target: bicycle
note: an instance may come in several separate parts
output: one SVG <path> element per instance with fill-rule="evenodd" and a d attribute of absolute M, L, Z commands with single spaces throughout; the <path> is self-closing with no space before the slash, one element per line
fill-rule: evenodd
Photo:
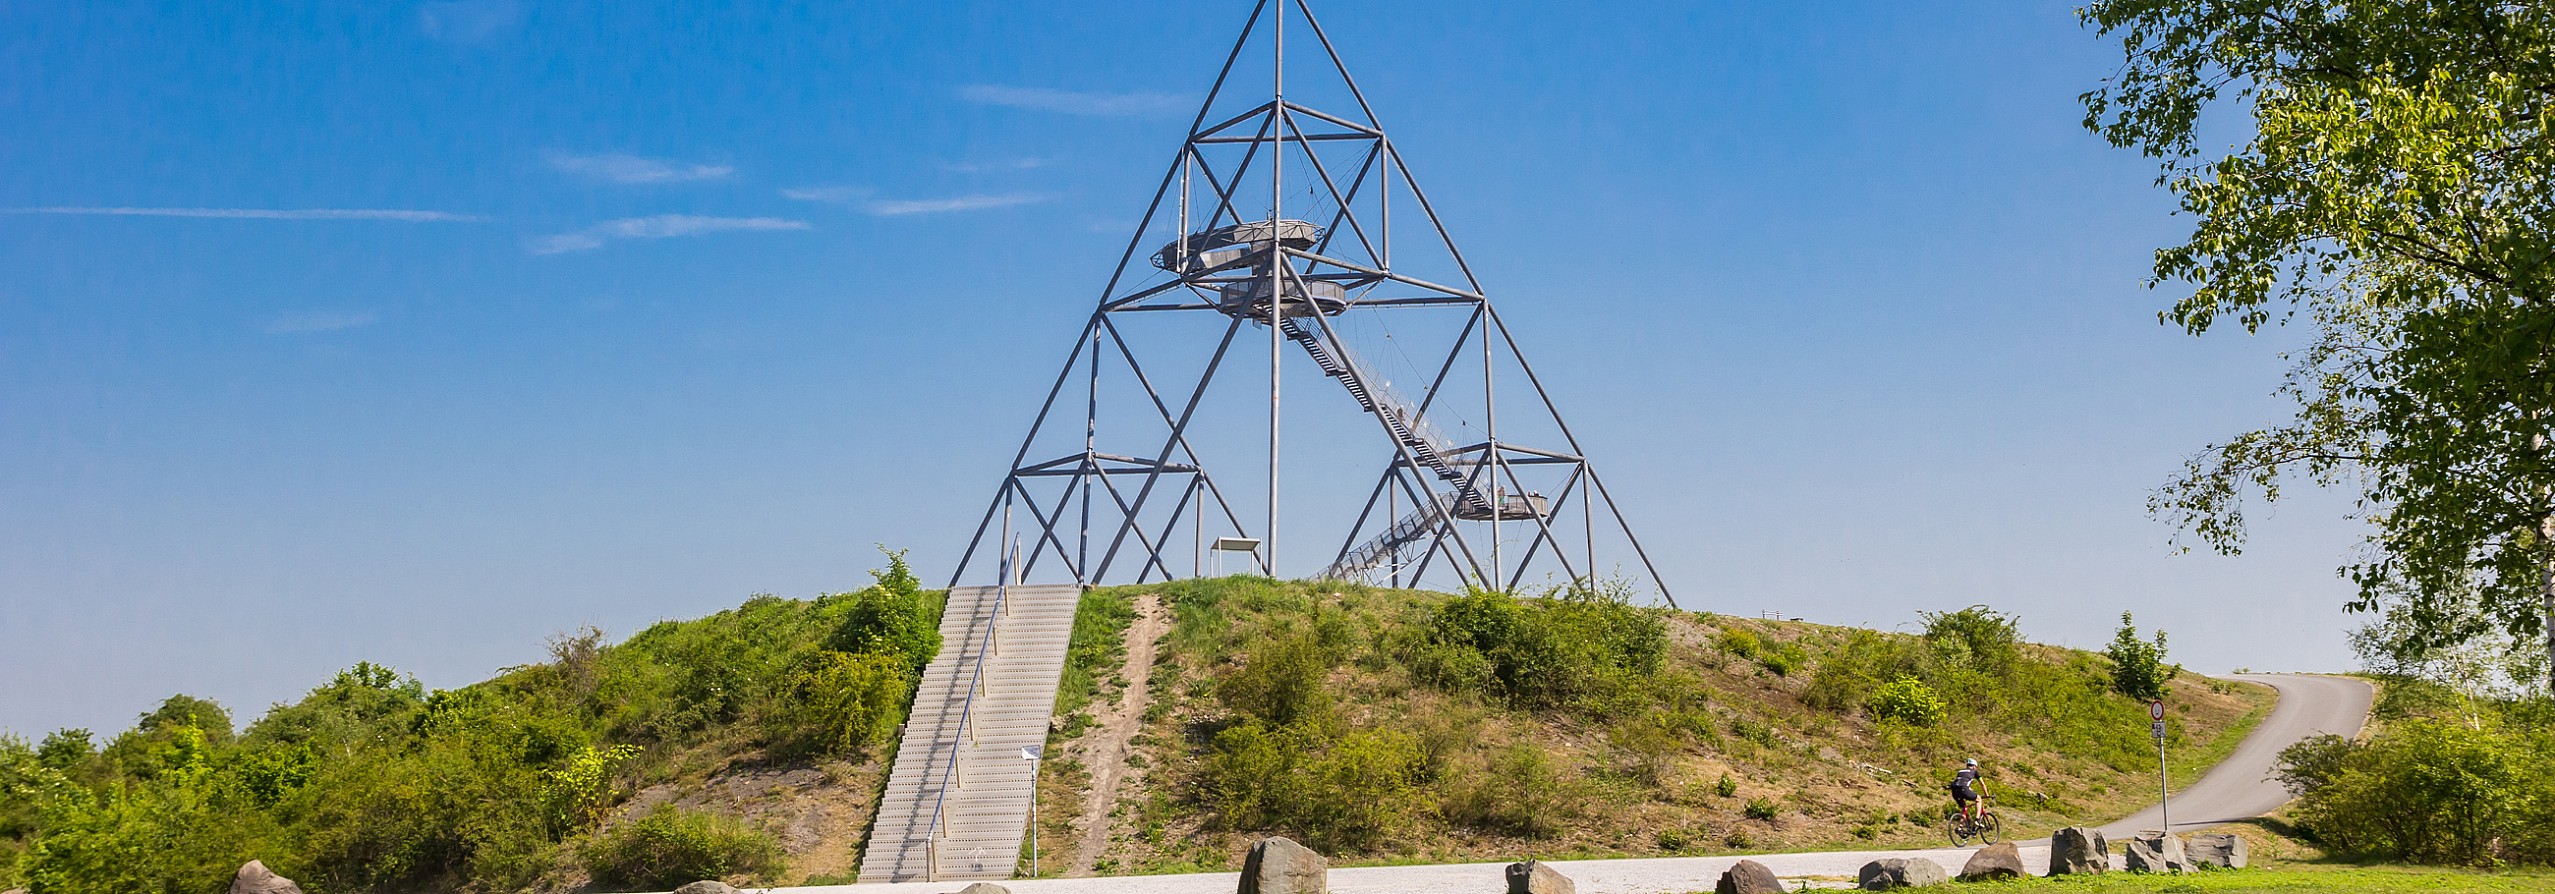
<path fill-rule="evenodd" d="M 1964 816 L 1957 807 L 1945 817 L 1945 821 L 1951 842 L 1956 847 L 1965 847 L 1971 838 L 1976 838 L 1983 844 L 1992 844 L 1997 842 L 2001 834 L 2001 820 L 1988 806 L 1983 791 L 1980 795 L 1976 818 L 1972 819 Z"/>

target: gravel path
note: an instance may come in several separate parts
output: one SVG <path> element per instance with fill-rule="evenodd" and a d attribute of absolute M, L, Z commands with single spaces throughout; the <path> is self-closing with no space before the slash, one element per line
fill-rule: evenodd
<path fill-rule="evenodd" d="M 2284 804 L 2288 794 L 2268 778 L 2279 751 L 2296 741 L 2322 733 L 2355 734 L 2365 720 L 2374 692 L 2365 681 L 2342 677 L 2281 674 L 2234 677 L 2273 686 L 2279 691 L 2279 704 L 2227 760 L 2175 794 L 2175 828 L 2184 831 L 2264 814 Z M 1742 856 L 1557 861 L 1551 865 L 1574 881 L 1581 894 L 1681 894 L 1710 891 L 1718 876 Z M 1491 894 L 1505 889 L 1504 863 L 1341 868 L 1329 873 L 1329 888 L 1336 894 Z M 1221 894 L 1237 889 L 1237 872 L 1158 876 L 1017 880 L 1000 883 L 1016 894 Z M 1885 857 L 1924 857 L 1956 874 L 1974 850 L 1945 848 L 1907 851 L 1849 851 L 1749 856 L 1783 878 L 1849 882 L 1865 863 Z M 947 882 L 785 888 L 791 894 L 947 894 L 965 886 Z M 2118 838 L 2158 825 L 2153 808 L 2101 828 L 2107 836 Z M 2019 844 L 2026 870 L 2045 874 L 2049 858 L 2046 840 Z"/>

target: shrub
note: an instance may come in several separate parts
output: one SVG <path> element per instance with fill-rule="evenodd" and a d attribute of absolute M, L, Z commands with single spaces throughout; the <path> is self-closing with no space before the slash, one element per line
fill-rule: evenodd
<path fill-rule="evenodd" d="M 1219 680 L 1215 690 L 1219 699 L 1228 708 L 1271 727 L 1282 727 L 1310 718 L 1327 715 L 1331 703 L 1325 686 L 1331 667 L 1330 657 L 1310 633 L 1289 636 L 1266 642 L 1249 653 L 1243 667 Z"/>
<path fill-rule="evenodd" d="M 1904 638 L 1889 637 L 1869 630 L 1856 630 L 1850 633 L 1843 644 L 1819 663 L 1803 696 L 1805 702 L 1819 708 L 1843 712 L 1863 706 L 1868 695 L 1889 680 L 1912 674 L 1917 670 L 1918 658 L 1912 644 Z"/>
<path fill-rule="evenodd" d="M 1720 797 L 1727 798 L 1735 796 L 1737 789 L 1737 782 L 1726 772 L 1721 775 L 1714 788 L 1715 793 Z"/>
<path fill-rule="evenodd" d="M 2415 862 L 2481 865 L 2504 860 L 2555 861 L 2546 830 L 2555 820 L 2555 786 L 2542 770 L 2555 762 L 2555 746 L 2545 733 L 2517 733 L 2490 721 L 2474 727 L 2417 718 L 2396 724 L 2366 744 L 2327 736 L 2300 742 L 2283 752 L 2280 777 L 2298 796 L 2299 825 L 2336 850 Z"/>
<path fill-rule="evenodd" d="M 1926 684 L 1912 677 L 1903 677 L 1876 690 L 1866 704 L 1876 718 L 1921 727 L 1932 726 L 1944 719 L 1947 710 L 1944 701 Z"/>
<path fill-rule="evenodd" d="M 2012 671 L 2020 655 L 2018 630 L 2013 618 L 1982 605 L 1973 605 L 1954 612 L 1919 612 L 1924 624 L 1924 639 L 1946 663 L 2002 678 Z"/>
<path fill-rule="evenodd" d="M 1520 743 L 1499 751 L 1477 772 L 1449 787 L 1444 811 L 1448 819 L 1461 825 L 1530 838 L 1547 838 L 1557 834 L 1580 809 L 1580 789 L 1564 778 L 1549 756 L 1535 746 Z"/>
<path fill-rule="evenodd" d="M 1441 604 L 1431 617 L 1428 644 L 1413 657 L 1414 673 L 1435 682 L 1466 680 L 1481 667 L 1470 660 L 1440 652 L 1445 647 L 1467 648 L 1480 654 L 1498 691 L 1512 706 L 1524 708 L 1573 708 L 1594 713 L 1622 708 L 1618 696 L 1656 674 L 1664 663 L 1667 648 L 1665 626 L 1653 611 L 1626 603 L 1618 593 L 1596 588 L 1571 588 L 1547 598 L 1522 600 L 1501 592 L 1474 590 Z"/>
<path fill-rule="evenodd" d="M 1656 785 L 1662 783 L 1672 771 L 1685 743 L 1678 730 L 1672 727 L 1661 715 L 1654 713 L 1616 724 L 1609 734 L 1609 740 L 1629 759 L 1632 775 L 1649 784 Z"/>
<path fill-rule="evenodd" d="M 845 653 L 875 653 L 897 656 L 917 677 L 942 646 L 938 626 L 938 600 L 925 593 L 903 558 L 903 552 L 882 549 L 889 559 L 889 569 L 871 572 L 875 583 L 853 595 L 851 607 L 824 644 L 826 648 Z"/>
<path fill-rule="evenodd" d="M 840 755 L 886 744 L 905 715 L 916 681 L 908 675 L 906 662 L 898 655 L 876 653 L 851 654 L 821 649 L 791 678 L 791 696 L 770 720 L 783 751 Z"/>
<path fill-rule="evenodd" d="M 2114 688 L 2124 695 L 2141 700 L 2156 700 L 2164 697 L 2167 683 L 2175 676 L 2180 668 L 2164 664 L 2167 637 L 2161 629 L 2155 631 L 2152 643 L 2139 640 L 2129 611 L 2122 614 L 2122 626 L 2105 652 L 2113 663 Z"/>
<path fill-rule="evenodd" d="M 1406 824 L 1425 758 L 1416 737 L 1393 730 L 1358 730 L 1334 740 L 1309 727 L 1270 729 L 1250 719 L 1217 734 L 1204 774 L 1221 823 L 1235 830 L 1283 829 L 1321 850 L 1361 850 L 1375 846 Z"/>
<path fill-rule="evenodd" d="M 1788 676 L 1806 665 L 1808 660 L 1806 653 L 1797 643 L 1782 643 L 1762 649 L 1758 660 L 1760 665 L 1770 672 L 1778 676 Z"/>
<path fill-rule="evenodd" d="M 1718 648 L 1726 654 L 1743 659 L 1752 659 L 1756 657 L 1761 645 L 1759 638 L 1752 631 L 1736 628 L 1725 628 L 1719 634 L 1716 641 Z"/>
<path fill-rule="evenodd" d="M 1772 822 L 1778 814 L 1778 807 L 1776 803 L 1769 799 L 1762 797 L 1757 797 L 1749 800 L 1744 808 L 1744 815 L 1750 819 Z"/>
<path fill-rule="evenodd" d="M 578 854 L 597 883 L 663 891 L 693 881 L 743 876 L 756 879 L 779 870 L 781 852 L 769 835 L 726 817 L 662 806 L 639 819 L 608 829 L 587 843 Z"/>

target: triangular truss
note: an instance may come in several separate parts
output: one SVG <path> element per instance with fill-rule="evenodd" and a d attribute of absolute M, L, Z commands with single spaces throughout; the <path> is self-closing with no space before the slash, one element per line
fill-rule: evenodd
<path fill-rule="evenodd" d="M 1284 357 L 1299 353 L 1351 398 L 1393 450 L 1321 576 L 1415 585 L 1435 572 L 1458 584 L 1513 588 L 1532 582 L 1582 583 L 1607 572 L 1598 561 L 1632 562 L 1664 598 L 1669 594 L 1609 493 L 1304 0 L 1260 0 L 1232 49 L 952 577 L 955 585 L 987 543 L 1025 538 L 1021 572 L 1088 583 L 1179 578 L 1179 546 L 1189 546 L 1185 575 L 1206 574 L 1208 539 L 1247 550 L 1252 570 L 1271 574 L 1280 519 L 1278 442 Z M 1260 331 L 1267 333 L 1267 514 L 1255 527 L 1207 469 L 1219 445 L 1226 475 L 1244 467 L 1232 404 L 1210 401 L 1210 387 Z M 1314 39 L 1310 77 L 1288 80 L 1287 41 L 1290 18 Z M 1080 433 L 1055 424 L 1073 402 L 1087 411 Z M 1101 450 L 1104 415 L 1111 444 L 1137 445 L 1118 454 Z M 1397 390 L 1390 381 L 1398 373 L 1425 386 Z M 1241 84 L 1265 77 L 1267 99 Z M 1519 373 L 1534 399 L 1520 402 Z"/>

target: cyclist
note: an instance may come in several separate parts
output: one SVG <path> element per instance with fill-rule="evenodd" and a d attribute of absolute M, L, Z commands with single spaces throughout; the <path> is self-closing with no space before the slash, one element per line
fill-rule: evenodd
<path fill-rule="evenodd" d="M 1976 822 L 1979 797 L 1976 788 L 1980 777 L 1979 762 L 1974 758 L 1969 758 L 1953 778 L 1948 787 L 1956 801 L 1965 822 Z"/>

